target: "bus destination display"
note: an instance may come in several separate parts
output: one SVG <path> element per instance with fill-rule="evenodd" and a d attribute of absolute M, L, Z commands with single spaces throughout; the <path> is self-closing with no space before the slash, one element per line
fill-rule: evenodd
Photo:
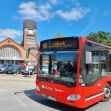
<path fill-rule="evenodd" d="M 50 50 L 48 49 L 52 50 L 56 50 L 67 49 L 78 49 L 79 47 L 79 39 L 78 38 L 70 37 L 68 38 L 64 38 L 52 39 L 44 41 L 41 42 L 41 47 L 40 45 L 41 50 Z"/>

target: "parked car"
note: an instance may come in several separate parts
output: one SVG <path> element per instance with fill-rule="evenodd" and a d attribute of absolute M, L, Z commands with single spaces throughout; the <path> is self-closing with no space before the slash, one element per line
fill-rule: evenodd
<path fill-rule="evenodd" d="M 11 65 L 13 66 L 8 67 L 6 71 L 6 74 L 13 74 L 18 72 L 19 70 L 19 66 L 15 65 Z"/>
<path fill-rule="evenodd" d="M 19 74 L 22 74 L 23 70 L 27 69 L 26 68 L 25 66 L 20 66 L 19 70 L 18 71 Z"/>
<path fill-rule="evenodd" d="M 9 67 L 13 65 L 11 64 L 4 64 L 0 65 L 0 73 L 5 73 L 8 68 Z"/>
<path fill-rule="evenodd" d="M 36 67 L 32 65 L 28 68 L 31 70 L 32 70 L 33 74 L 36 74 Z"/>
<path fill-rule="evenodd" d="M 36 69 L 34 68 L 29 68 L 27 71 L 26 67 L 23 71 L 22 69 L 22 73 L 21 71 L 22 75 L 30 75 L 28 74 L 32 75 L 36 73 Z"/>

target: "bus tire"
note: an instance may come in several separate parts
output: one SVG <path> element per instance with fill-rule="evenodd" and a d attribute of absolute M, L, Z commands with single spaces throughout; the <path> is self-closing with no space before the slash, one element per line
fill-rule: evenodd
<path fill-rule="evenodd" d="M 108 83 L 105 85 L 104 92 L 104 99 L 102 101 L 104 102 L 109 101 L 109 100 L 111 96 L 111 87 Z"/>

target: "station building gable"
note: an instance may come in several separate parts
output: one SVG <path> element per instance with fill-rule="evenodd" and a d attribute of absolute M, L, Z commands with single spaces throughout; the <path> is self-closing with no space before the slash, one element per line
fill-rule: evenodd
<path fill-rule="evenodd" d="M 8 38 L 0 42 L 0 63 L 19 63 L 30 62 L 34 62 L 32 63 L 36 62 L 36 56 L 35 56 L 30 53 L 28 58 L 26 58 L 26 52 L 25 48 L 14 41 L 10 38 Z"/>

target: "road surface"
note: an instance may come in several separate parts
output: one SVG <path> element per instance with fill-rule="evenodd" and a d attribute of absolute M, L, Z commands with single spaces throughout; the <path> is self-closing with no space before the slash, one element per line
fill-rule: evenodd
<path fill-rule="evenodd" d="M 78 109 L 62 104 L 49 100 L 46 99 L 42 97 L 38 97 L 34 92 L 35 84 L 35 76 L 28 77 L 24 77 L 21 75 L 0 75 L 0 111 L 111 111 L 111 100 L 107 102 L 100 102 L 95 104 L 88 108 L 84 109 Z"/>

